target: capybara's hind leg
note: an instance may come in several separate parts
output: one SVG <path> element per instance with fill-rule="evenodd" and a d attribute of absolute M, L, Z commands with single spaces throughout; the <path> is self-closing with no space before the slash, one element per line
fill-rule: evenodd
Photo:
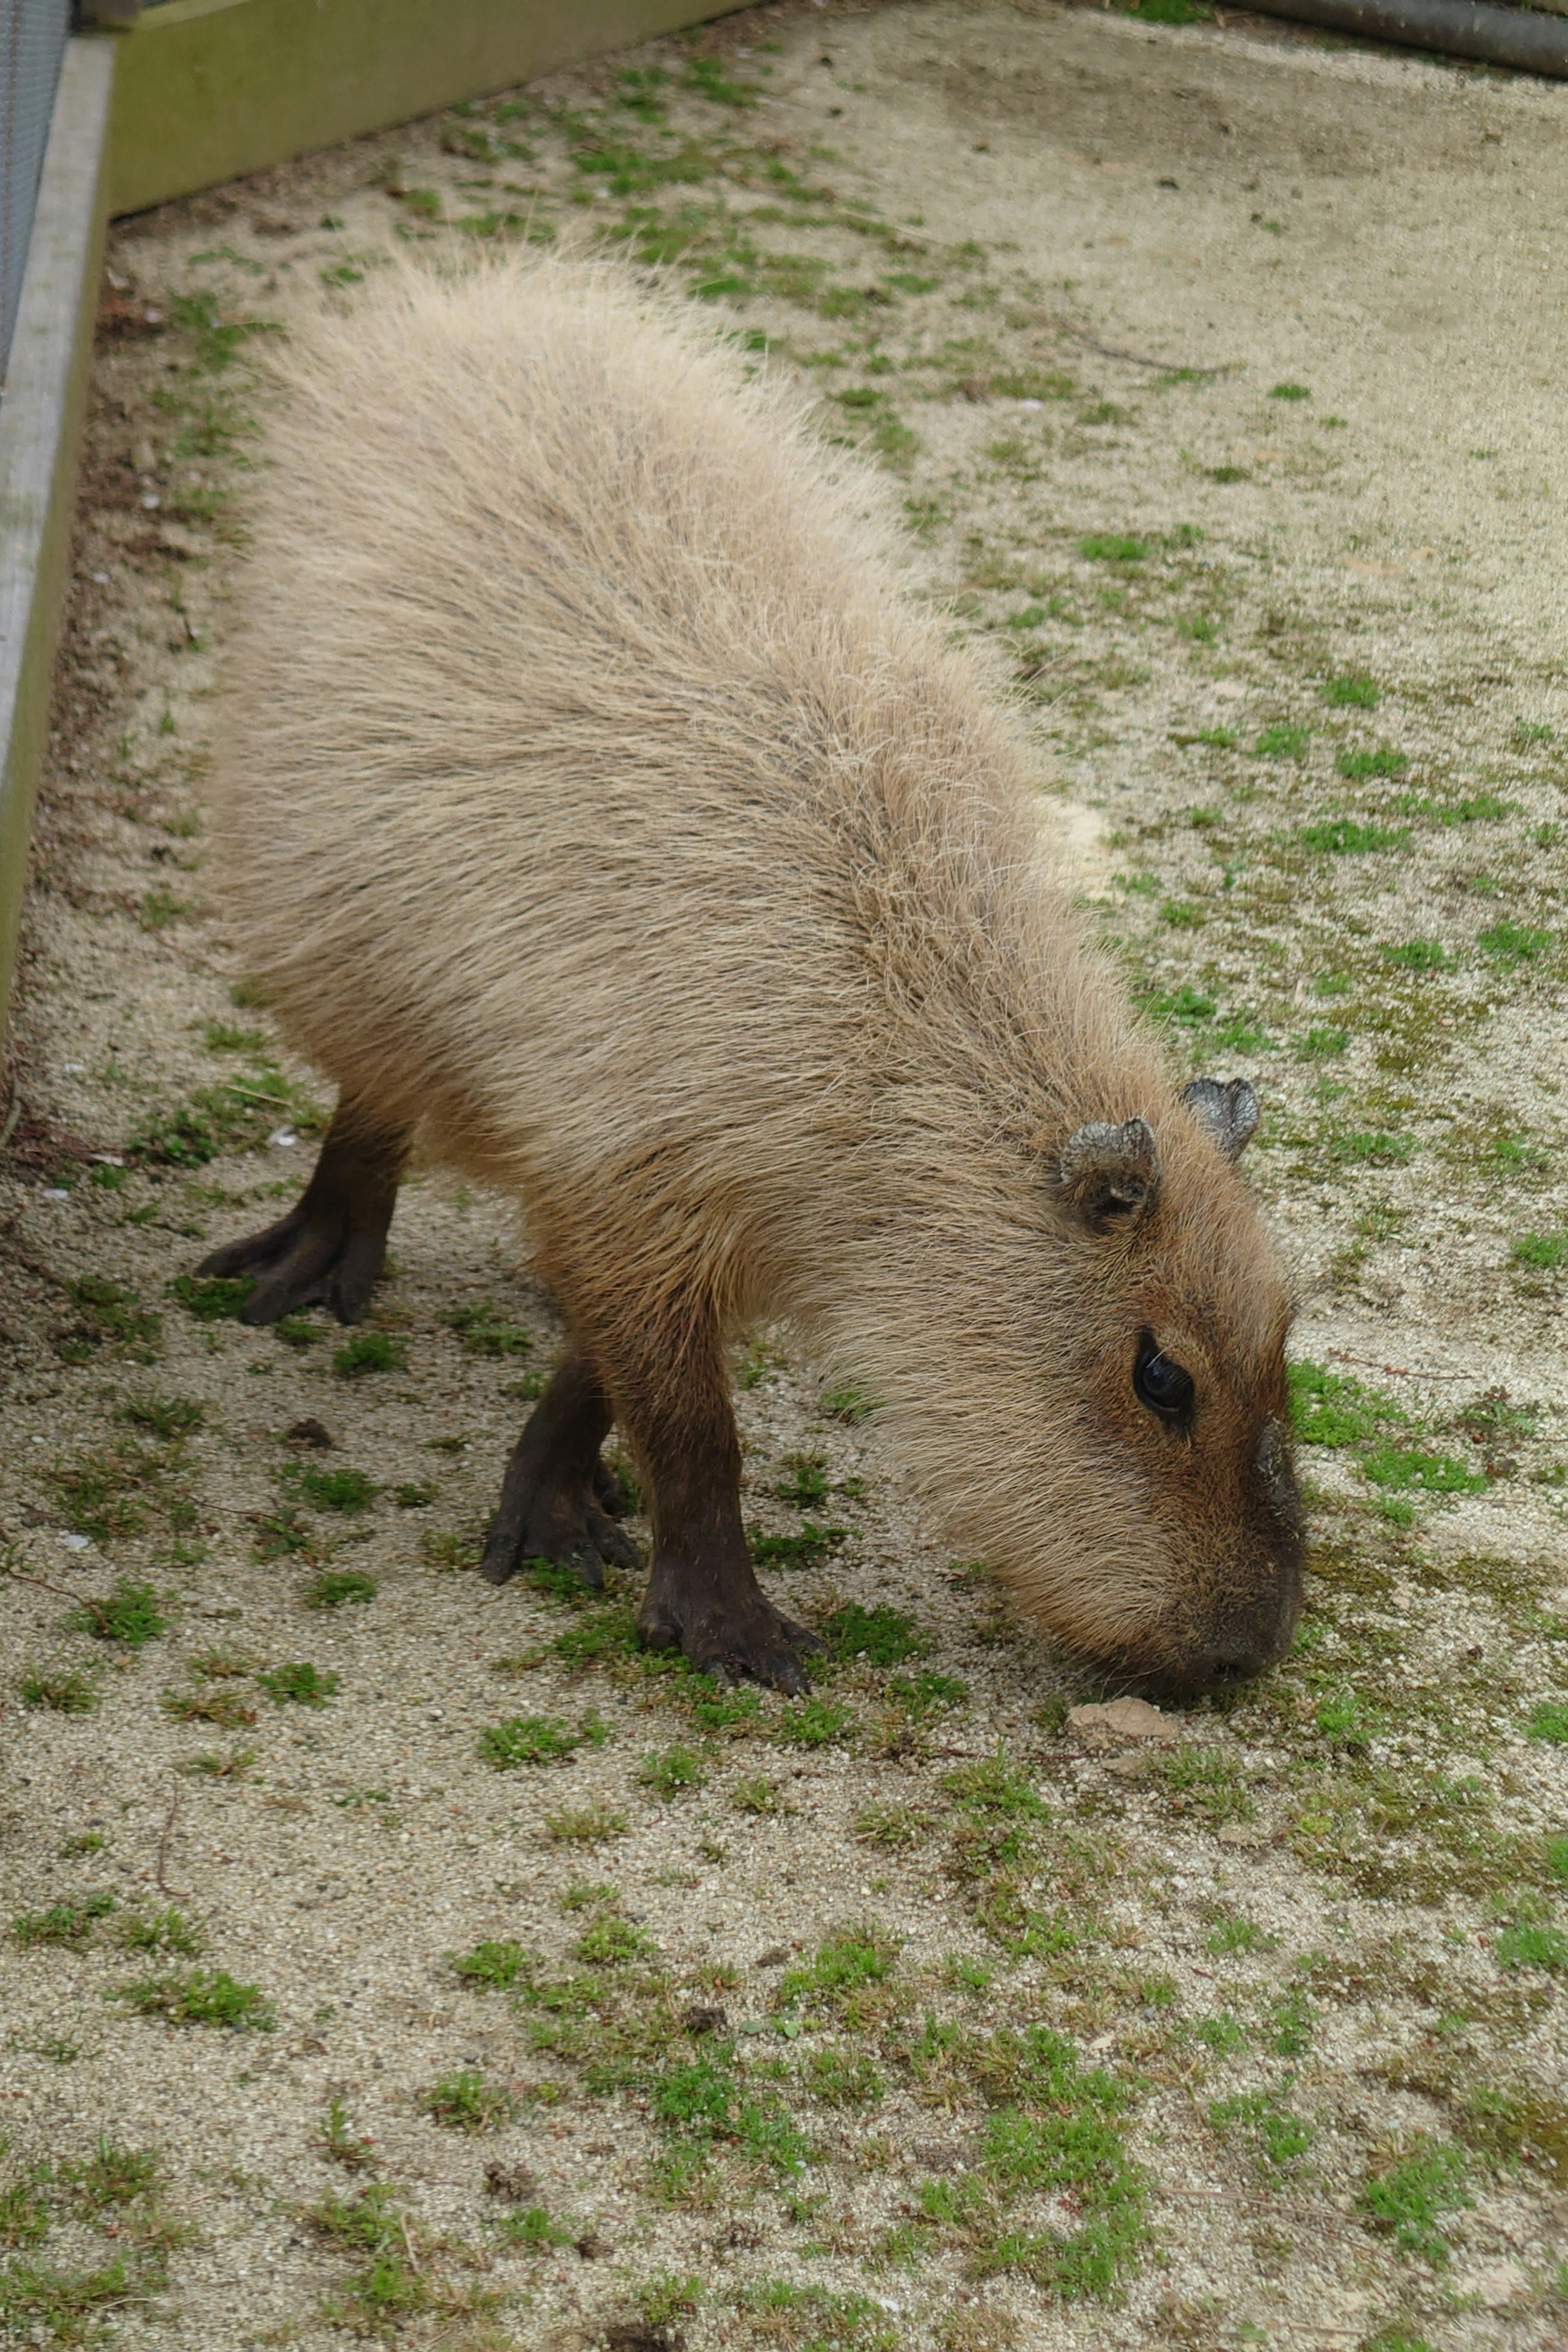
<path fill-rule="evenodd" d="M 606 1564 L 636 1570 L 641 1562 L 633 1540 L 615 1525 L 613 1513 L 619 1507 L 618 1491 L 599 1454 L 612 1423 L 612 1410 L 596 1370 L 589 1357 L 574 1349 L 565 1356 L 513 1449 L 503 1483 L 500 1505 L 488 1533 L 481 1570 L 490 1583 L 504 1584 L 525 1559 L 542 1559 L 574 1566 L 587 1585 L 602 1587 Z"/>
<path fill-rule="evenodd" d="M 725 1680 L 748 1675 L 794 1695 L 810 1687 L 798 1653 L 820 1645 L 816 1636 L 773 1607 L 757 1582 L 745 1538 L 740 1506 L 741 1451 L 717 1333 L 700 1345 L 679 1349 L 677 1363 L 647 1367 L 652 1378 L 640 1394 L 633 1381 L 616 1394 L 618 1412 L 652 1491 L 654 1555 L 647 1589 L 639 1614 L 639 1632 L 650 1648 L 679 1648 L 698 1670 Z"/>
<path fill-rule="evenodd" d="M 341 1101 L 328 1129 L 312 1177 L 297 1204 L 285 1217 L 261 1233 L 215 1251 L 197 1268 L 202 1276 L 255 1276 L 255 1288 L 241 1309 L 241 1320 L 251 1325 L 270 1324 L 300 1307 L 324 1301 L 344 1325 L 361 1319 L 384 1262 L 387 1234 L 410 1142 L 409 1130 L 377 1124 L 349 1100 Z"/>

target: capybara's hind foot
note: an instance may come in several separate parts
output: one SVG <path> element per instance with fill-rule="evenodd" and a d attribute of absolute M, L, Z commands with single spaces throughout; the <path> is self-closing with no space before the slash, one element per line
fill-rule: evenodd
<path fill-rule="evenodd" d="M 487 1535 L 481 1571 L 493 1585 L 505 1583 L 526 1559 L 542 1559 L 574 1567 L 584 1584 L 602 1587 L 606 1566 L 636 1570 L 642 1565 L 634 1541 L 614 1521 L 621 1507 L 617 1484 L 600 1459 L 599 1449 L 610 1425 L 610 1410 L 592 1364 L 574 1353 L 564 1360 L 522 1432 L 509 1463 L 499 1507 Z"/>
<path fill-rule="evenodd" d="M 680 1649 L 695 1670 L 724 1682 L 749 1676 L 794 1696 L 806 1694 L 811 1686 L 798 1653 L 823 1646 L 818 1637 L 775 1609 L 758 1588 L 748 1559 L 731 1573 L 664 1565 L 657 1559 L 637 1622 L 642 1640 L 652 1649 Z"/>
<path fill-rule="evenodd" d="M 408 1143 L 407 1132 L 374 1128 L 349 1107 L 339 1104 L 306 1192 L 290 1213 L 263 1232 L 210 1253 L 196 1270 L 205 1276 L 254 1276 L 255 1287 L 239 1312 L 242 1322 L 263 1326 L 308 1305 L 325 1302 L 344 1325 L 361 1320 L 384 1259 L 386 1240 Z"/>

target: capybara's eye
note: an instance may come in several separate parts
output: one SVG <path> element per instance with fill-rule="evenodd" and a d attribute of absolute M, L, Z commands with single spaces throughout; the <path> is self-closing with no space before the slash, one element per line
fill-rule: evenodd
<path fill-rule="evenodd" d="M 1151 1335 L 1144 1334 L 1134 1370 L 1134 1388 L 1142 1402 L 1164 1420 L 1179 1420 L 1189 1412 L 1194 1397 L 1194 1384 L 1191 1375 L 1181 1365 L 1157 1349 Z"/>

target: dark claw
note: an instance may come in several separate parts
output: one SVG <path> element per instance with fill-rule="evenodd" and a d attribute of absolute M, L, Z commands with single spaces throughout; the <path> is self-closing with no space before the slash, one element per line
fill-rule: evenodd
<path fill-rule="evenodd" d="M 682 1650 L 695 1671 L 729 1685 L 748 1677 L 773 1686 L 792 1697 L 808 1695 L 811 1685 L 796 1651 L 824 1648 L 819 1637 L 779 1613 L 762 1595 L 731 1614 L 720 1605 L 710 1605 L 691 1626 L 683 1626 L 668 1599 L 655 1600 L 650 1595 L 639 1618 L 639 1633 L 647 1647 Z"/>

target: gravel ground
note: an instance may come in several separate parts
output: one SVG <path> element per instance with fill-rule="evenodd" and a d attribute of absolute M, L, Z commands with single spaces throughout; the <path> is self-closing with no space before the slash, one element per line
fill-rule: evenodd
<path fill-rule="evenodd" d="M 360 2336 L 458 2347 L 1267 2346 L 1534 2352 L 1568 2330 L 1568 1843 L 1562 1066 L 1565 1031 L 1563 92 L 1256 26 L 910 1 L 766 10 L 121 225 L 112 238 L 77 552 L 13 1034 L 16 1092 L 0 1179 L 7 1379 L 4 2006 L 0 2324 L 24 2341 L 321 2348 Z M 357 1351 L 316 1317 L 253 1335 L 191 1267 L 299 1189 L 322 1107 L 237 975 L 202 875 L 201 785 L 250 470 L 266 460 L 269 341 L 312 300 L 346 303 L 401 242 L 445 263 L 477 239 L 616 243 L 811 383 L 828 434 L 868 446 L 908 526 L 910 584 L 984 640 L 1035 719 L 1043 806 L 1180 1061 L 1254 1076 L 1268 1105 L 1253 1179 L 1296 1269 L 1298 1404 L 1315 1561 L 1297 1654 L 1242 1701 L 1143 1724 L 1073 1717 L 1088 1689 L 918 1517 L 854 1395 L 826 1396 L 784 1331 L 754 1334 L 736 1370 L 764 1578 L 835 1643 L 810 1707 L 716 1693 L 637 1654 L 627 1608 L 471 1572 L 506 1450 L 560 1336 L 508 1206 L 425 1172 L 398 1208 L 393 1271 Z"/>

